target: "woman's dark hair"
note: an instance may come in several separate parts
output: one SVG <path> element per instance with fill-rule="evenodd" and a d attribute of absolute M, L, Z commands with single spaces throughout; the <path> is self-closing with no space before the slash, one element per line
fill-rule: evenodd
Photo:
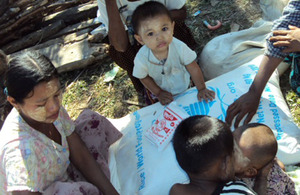
<path fill-rule="evenodd" d="M 188 173 L 192 173 L 197 174 L 202 172 L 206 170 L 218 160 L 228 155 L 232 155 L 233 149 L 233 135 L 231 131 L 229 126 L 220 120 L 208 116 L 199 115 L 195 116 L 192 116 L 182 121 L 178 126 L 175 131 L 173 139 L 173 145 L 175 152 L 177 160 L 182 169 Z"/>
<path fill-rule="evenodd" d="M 19 103 L 23 103 L 23 101 L 34 88 L 37 85 L 41 82 L 50 80 L 54 77 L 59 77 L 56 69 L 50 60 L 45 56 L 35 51 L 28 51 L 17 55 L 8 60 L 8 67 L 5 75 L 5 79 L 4 84 L 7 89 L 8 95 L 12 97 Z"/>
<path fill-rule="evenodd" d="M 154 1 L 148 1 L 143 4 L 138 6 L 135 10 L 132 15 L 132 19 L 131 21 L 133 29 L 136 35 L 137 33 L 138 35 L 138 31 L 142 22 L 149 18 L 152 18 L 159 15 L 167 15 L 170 19 L 172 22 L 172 19 L 169 11 L 162 3 Z"/>

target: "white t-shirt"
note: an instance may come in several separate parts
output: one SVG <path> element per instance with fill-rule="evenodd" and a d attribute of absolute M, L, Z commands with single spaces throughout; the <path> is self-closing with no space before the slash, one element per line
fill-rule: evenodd
<path fill-rule="evenodd" d="M 141 0 L 133 2 L 131 2 L 127 0 L 115 0 L 113 1 L 117 1 L 117 5 L 119 9 L 123 6 L 127 6 L 125 7 L 127 8 L 122 10 L 126 10 L 121 13 L 121 19 L 122 19 L 126 29 L 127 29 L 127 26 L 126 26 L 131 19 L 131 16 L 136 7 L 150 0 Z M 106 26 L 107 32 L 108 30 L 108 19 L 106 7 L 105 0 L 97 0 L 98 8 L 98 19 Z M 186 0 L 155 0 L 163 4 L 170 10 L 177 9 L 181 9 L 185 4 Z"/>
<path fill-rule="evenodd" d="M 156 63 L 159 64 L 160 62 L 154 55 L 151 50 L 145 45 L 140 49 L 135 58 L 134 63 L 133 76 L 142 79 L 149 75 L 155 82 L 159 87 L 175 95 L 180 93 L 186 90 L 190 83 L 190 75 L 185 66 L 190 64 L 195 60 L 197 56 L 195 52 L 189 48 L 186 44 L 179 40 L 174 37 L 173 36 L 173 40 L 169 46 L 168 56 L 166 60 L 164 65 L 156 65 L 152 63 Z"/>

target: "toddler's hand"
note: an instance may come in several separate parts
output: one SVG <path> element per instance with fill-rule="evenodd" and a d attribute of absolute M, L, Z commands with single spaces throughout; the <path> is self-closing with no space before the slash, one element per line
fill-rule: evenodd
<path fill-rule="evenodd" d="M 173 100 L 173 95 L 170 93 L 166 91 L 162 90 L 161 90 L 157 97 L 159 101 L 162 105 L 165 105 L 171 103 Z"/>
<path fill-rule="evenodd" d="M 262 168 L 259 170 L 257 177 L 266 178 L 267 178 L 275 162 L 275 160 L 273 160 L 270 162 Z"/>
<path fill-rule="evenodd" d="M 206 88 L 205 89 L 199 90 L 197 96 L 199 101 L 201 101 L 203 98 L 206 102 L 211 101 L 215 98 L 215 92 Z"/>

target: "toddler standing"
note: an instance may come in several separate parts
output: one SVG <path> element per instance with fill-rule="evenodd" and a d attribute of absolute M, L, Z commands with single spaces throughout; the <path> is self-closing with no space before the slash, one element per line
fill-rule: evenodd
<path fill-rule="evenodd" d="M 189 48 L 186 44 L 175 38 L 173 38 L 174 23 L 167 8 L 162 3 L 151 1 L 143 4 L 137 7 L 132 16 L 132 25 L 135 33 L 134 37 L 143 46 L 136 55 L 134 62 L 133 76 L 137 77 L 150 92 L 155 95 L 161 104 L 165 105 L 173 101 L 173 96 L 183 92 L 190 86 L 190 77 L 198 90 L 198 99 L 200 100 L 204 99 L 206 101 L 214 99 L 216 93 L 206 88 L 201 69 L 195 60 L 196 58 L 196 53 Z"/>

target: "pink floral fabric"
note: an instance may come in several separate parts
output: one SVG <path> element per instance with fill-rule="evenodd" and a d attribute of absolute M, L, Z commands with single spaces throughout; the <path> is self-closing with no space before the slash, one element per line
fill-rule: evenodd
<path fill-rule="evenodd" d="M 119 139 L 122 135 L 106 118 L 95 112 L 87 109 L 83 111 L 75 121 L 75 130 L 79 135 L 95 159 L 101 167 L 106 176 L 110 179 L 110 174 L 108 164 L 108 152 L 109 146 Z M 96 195 L 101 194 L 95 186 L 87 182 L 80 172 L 71 164 L 68 169 L 68 173 L 73 182 L 56 182 L 47 189 L 44 194 L 47 195 Z"/>
<path fill-rule="evenodd" d="M 101 167 L 106 176 L 110 179 L 110 174 L 108 164 L 108 152 L 109 146 L 119 139 L 122 135 L 112 124 L 109 120 L 97 113 L 88 109 L 83 111 L 75 121 L 75 126 L 76 126 L 75 130 L 79 135 L 97 162 Z M 71 163 L 71 165 L 68 170 L 70 177 L 75 181 L 85 181 L 84 177 L 81 174 Z"/>
<path fill-rule="evenodd" d="M 267 191 L 267 195 L 295 195 L 297 194 L 295 190 L 295 184 L 289 176 L 283 171 L 279 165 L 275 162 L 268 176 Z M 253 188 L 254 186 L 255 179 L 245 178 L 241 179 L 250 187 Z"/>
<path fill-rule="evenodd" d="M 87 182 L 55 182 L 42 194 L 45 195 L 98 195 L 99 193 L 98 189 L 93 185 Z"/>

